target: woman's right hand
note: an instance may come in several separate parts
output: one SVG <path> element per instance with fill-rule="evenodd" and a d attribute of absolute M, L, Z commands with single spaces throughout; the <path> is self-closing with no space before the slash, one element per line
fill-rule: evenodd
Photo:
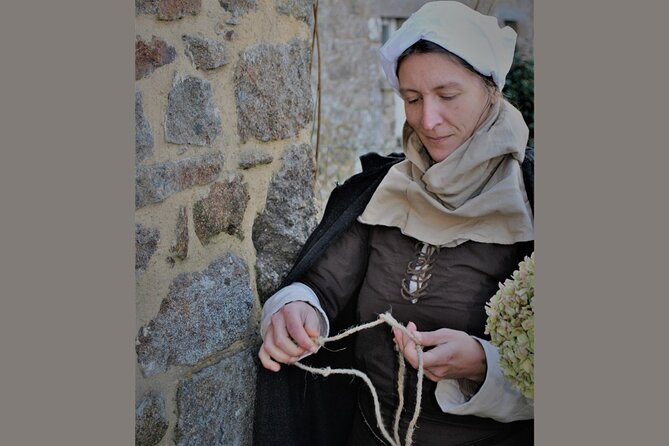
<path fill-rule="evenodd" d="M 271 316 L 271 322 L 266 331 L 263 343 L 258 354 L 262 364 L 265 368 L 276 372 L 280 370 L 280 363 L 289 364 L 296 361 L 307 352 L 316 352 L 318 348 L 317 344 L 311 339 L 320 336 L 320 319 L 316 309 L 306 302 L 300 301 L 295 301 L 285 305 L 278 311 Z"/>

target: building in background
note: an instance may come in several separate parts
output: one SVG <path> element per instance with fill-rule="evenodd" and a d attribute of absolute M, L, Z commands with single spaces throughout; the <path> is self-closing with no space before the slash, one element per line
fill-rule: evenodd
<path fill-rule="evenodd" d="M 385 153 L 400 151 L 401 130 L 404 123 L 404 111 L 402 102 L 387 82 L 380 67 L 378 50 L 389 37 L 414 11 L 427 2 L 426 0 L 319 0 L 317 28 L 320 47 L 320 56 L 316 51 L 313 58 L 321 57 L 321 74 L 320 93 L 321 113 L 320 132 L 318 144 L 320 198 L 325 201 L 336 183 L 341 182 L 360 169 L 358 157 L 370 151 Z M 508 25 L 518 33 L 517 52 L 521 58 L 533 59 L 533 0 L 461 1 L 485 14 L 496 15 L 501 25 Z M 318 89 L 314 81 L 314 94 L 318 98 Z M 314 61 L 314 71 L 318 67 Z M 315 73 L 311 78 L 318 79 Z"/>

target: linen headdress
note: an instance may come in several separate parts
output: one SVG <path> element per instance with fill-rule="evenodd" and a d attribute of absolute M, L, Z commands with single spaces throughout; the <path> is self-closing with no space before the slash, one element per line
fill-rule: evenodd
<path fill-rule="evenodd" d="M 517 34 L 513 29 L 507 26 L 500 28 L 495 17 L 482 14 L 461 3 L 454 1 L 434 1 L 426 4 L 408 18 L 380 49 L 381 65 L 390 84 L 395 90 L 399 91 L 399 82 L 396 74 L 397 68 L 397 60 L 404 51 L 419 40 L 425 40 L 435 43 L 465 60 L 478 72 L 485 76 L 491 76 L 500 92 L 503 88 L 506 76 L 512 64 Z"/>

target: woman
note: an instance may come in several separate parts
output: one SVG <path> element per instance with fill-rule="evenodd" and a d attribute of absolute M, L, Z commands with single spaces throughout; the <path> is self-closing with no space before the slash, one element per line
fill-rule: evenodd
<path fill-rule="evenodd" d="M 412 15 L 381 49 L 382 67 L 390 83 L 404 100 L 406 115 L 403 144 L 406 159 L 390 167 L 359 216 L 295 282 L 281 289 L 265 303 L 261 328 L 263 343 L 258 354 L 264 368 L 275 372 L 318 349 L 312 338 L 329 334 L 329 324 L 347 307 L 354 306 L 358 324 L 375 320 L 379 314 L 390 310 L 395 318 L 413 331 L 426 348 L 421 415 L 413 438 L 416 445 L 511 445 L 532 444 L 532 405 L 505 380 L 497 364 L 499 352 L 483 336 L 486 318 L 484 305 L 524 257 L 533 251 L 533 217 L 521 170 L 529 132 L 519 112 L 502 98 L 501 91 L 513 57 L 516 34 L 508 27 L 500 29 L 495 18 L 484 16 L 457 2 L 431 2 Z M 413 343 L 399 331 L 379 326 L 358 333 L 355 343 L 355 367 L 368 375 L 377 389 L 385 422 L 392 419 L 397 402 L 397 347 L 413 367 L 408 370 L 405 401 L 415 401 L 417 360 Z M 357 408 L 349 445 L 383 445 L 368 390 L 358 392 Z M 401 432 L 405 431 L 413 409 L 409 404 L 401 421 Z"/>

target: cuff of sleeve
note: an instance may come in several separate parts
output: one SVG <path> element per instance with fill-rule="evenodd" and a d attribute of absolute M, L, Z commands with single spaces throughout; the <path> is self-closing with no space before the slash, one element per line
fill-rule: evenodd
<path fill-rule="evenodd" d="M 267 300 L 263 307 L 262 314 L 260 332 L 261 330 L 261 336 L 264 340 L 267 328 L 271 322 L 271 316 L 282 308 L 285 304 L 296 301 L 305 301 L 316 309 L 320 317 L 320 322 L 321 336 L 326 338 L 329 334 L 329 322 L 317 296 L 311 288 L 304 284 L 299 282 L 295 282 L 278 291 Z"/>
<path fill-rule="evenodd" d="M 533 418 L 533 403 L 527 399 L 516 389 L 511 384 L 504 376 L 499 364 L 499 350 L 487 341 L 474 337 L 482 346 L 486 354 L 487 368 L 485 380 L 476 394 L 467 400 L 460 390 L 457 380 L 453 379 L 445 379 L 437 383 L 435 394 L 438 403 L 443 412 L 459 415 L 473 415 L 491 418 L 501 422 L 508 422 Z"/>

